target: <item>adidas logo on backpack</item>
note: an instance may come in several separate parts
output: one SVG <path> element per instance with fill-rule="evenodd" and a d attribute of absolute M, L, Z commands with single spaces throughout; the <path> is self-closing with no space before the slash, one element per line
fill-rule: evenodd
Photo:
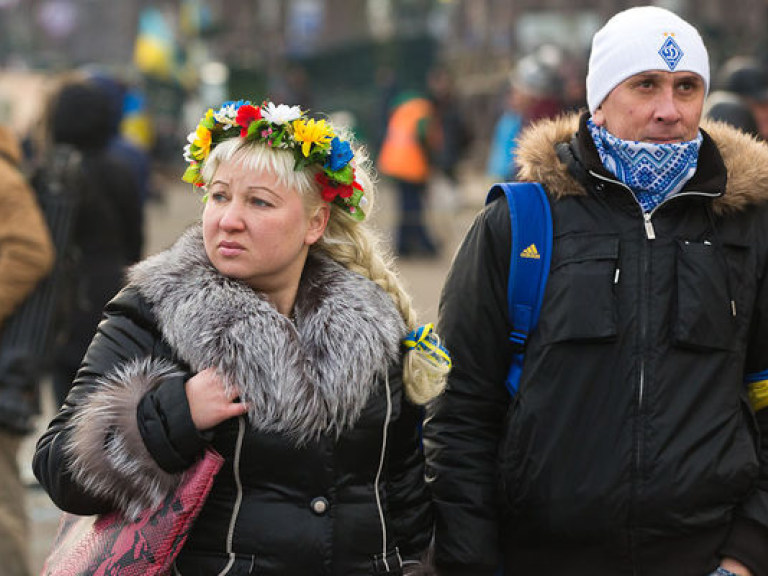
<path fill-rule="evenodd" d="M 531 244 L 520 253 L 520 257 L 523 258 L 536 259 L 540 259 L 540 255 L 537 249 L 535 244 Z"/>

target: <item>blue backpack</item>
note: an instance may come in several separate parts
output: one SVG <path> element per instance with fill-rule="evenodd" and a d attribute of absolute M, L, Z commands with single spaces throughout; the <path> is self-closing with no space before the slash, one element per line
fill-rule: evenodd
<path fill-rule="evenodd" d="M 516 346 L 505 385 L 513 397 L 517 392 L 522 369 L 527 338 L 537 325 L 550 265 L 553 236 L 553 227 L 549 200 L 543 187 L 539 183 L 514 182 L 495 184 L 490 190 L 486 199 L 486 205 L 504 193 L 509 208 L 511 229 L 511 253 L 507 292 L 509 320 L 512 327 L 509 338 Z"/>

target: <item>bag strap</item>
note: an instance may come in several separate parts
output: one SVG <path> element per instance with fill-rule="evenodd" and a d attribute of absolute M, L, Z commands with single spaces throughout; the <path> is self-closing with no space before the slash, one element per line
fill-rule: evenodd
<path fill-rule="evenodd" d="M 537 325 L 550 265 L 553 236 L 553 227 L 549 200 L 546 192 L 540 184 L 527 182 L 497 183 L 490 190 L 486 199 L 486 205 L 504 193 L 506 197 L 510 215 L 511 235 L 511 252 L 507 294 L 509 321 L 512 328 L 508 339 L 515 344 L 515 351 L 505 384 L 513 397 L 518 389 L 527 338 Z"/>

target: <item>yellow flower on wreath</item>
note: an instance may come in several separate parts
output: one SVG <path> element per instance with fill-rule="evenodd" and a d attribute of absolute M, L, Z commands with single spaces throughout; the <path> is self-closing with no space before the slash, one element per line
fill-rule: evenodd
<path fill-rule="evenodd" d="M 193 143 L 196 148 L 192 154 L 193 157 L 198 160 L 204 160 L 209 155 L 212 137 L 211 131 L 202 126 L 197 126 L 192 144 Z"/>
<path fill-rule="evenodd" d="M 293 122 L 294 139 L 298 142 L 302 143 L 302 152 L 305 157 L 309 157 L 312 144 L 316 144 L 322 148 L 327 148 L 334 136 L 332 128 L 328 125 L 324 119 L 317 121 L 313 119 L 307 120 L 303 119 L 298 119 Z"/>

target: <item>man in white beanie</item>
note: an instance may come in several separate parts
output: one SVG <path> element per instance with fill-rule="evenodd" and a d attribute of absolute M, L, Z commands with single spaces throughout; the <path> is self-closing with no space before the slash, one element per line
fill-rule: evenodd
<path fill-rule="evenodd" d="M 699 124 L 710 77 L 707 51 L 696 29 L 670 11 L 642 6 L 615 15 L 594 36 L 587 80 L 588 112 L 536 124 L 522 136 L 517 152 L 520 180 L 542 183 L 548 195 L 555 231 L 550 255 L 529 248 L 511 255 L 512 228 L 504 194 L 480 212 L 455 258 L 441 298 L 439 325 L 454 366 L 445 393 L 429 407 L 423 433 L 436 516 L 435 563 L 441 576 L 542 575 L 595 576 L 638 575 L 649 576 L 768 575 L 768 147 L 724 124 Z M 507 292 L 510 263 L 526 257 L 551 258 L 539 321 L 523 344 L 511 342 Z M 525 352 L 522 375 L 510 394 L 504 384 L 513 353 Z"/>

